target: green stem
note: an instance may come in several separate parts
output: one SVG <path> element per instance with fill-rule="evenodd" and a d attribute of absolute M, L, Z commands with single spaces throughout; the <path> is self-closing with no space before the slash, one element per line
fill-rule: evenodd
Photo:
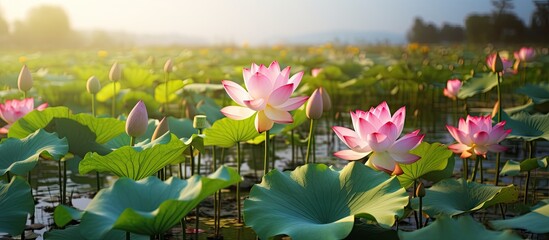
<path fill-rule="evenodd" d="M 468 175 L 468 168 L 469 170 L 468 163 L 468 159 L 466 158 L 461 159 L 463 160 L 463 174 L 462 178 L 465 179 L 467 179 Z"/>
<path fill-rule="evenodd" d="M 165 77 L 165 96 L 164 111 L 165 115 L 167 115 L 168 101 L 169 94 L 168 93 L 168 86 L 169 76 L 169 72 L 166 72 Z"/>
<path fill-rule="evenodd" d="M 305 164 L 308 164 L 309 162 L 310 156 L 312 151 L 311 149 L 313 144 L 314 130 L 314 123 L 315 123 L 313 119 L 311 119 L 310 122 L 310 127 L 307 149 L 305 161 Z"/>
<path fill-rule="evenodd" d="M 131 235 L 129 231 L 126 231 L 125 239 L 128 240 L 132 239 L 131 238 Z"/>
<path fill-rule="evenodd" d="M 201 173 L 201 154 L 202 153 L 198 152 L 197 161 L 197 174 L 200 175 Z M 199 135 L 202 134 L 202 129 L 198 129 L 198 133 Z"/>
<path fill-rule="evenodd" d="M 292 167 L 296 167 L 295 150 L 295 144 L 294 129 L 292 129 L 291 132 L 291 157 Z"/>
<path fill-rule="evenodd" d="M 264 161 L 264 175 L 265 177 L 269 170 L 269 130 L 265 131 L 265 144 Z"/>
<path fill-rule="evenodd" d="M 483 169 L 483 158 L 478 158 L 479 162 L 480 179 L 480 183 L 483 184 L 484 184 Z"/>
<path fill-rule="evenodd" d="M 6 172 L 7 182 L 10 183 L 11 181 L 11 175 L 9 171 Z"/>
<path fill-rule="evenodd" d="M 531 175 L 531 171 L 529 169 L 527 172 L 525 187 L 524 190 L 524 204 L 527 204 L 528 200 L 528 192 L 530 179 Z M 528 154 L 528 158 L 526 159 L 532 159 L 533 147 L 532 141 L 527 141 Z"/>
<path fill-rule="evenodd" d="M 130 137 L 130 146 L 134 146 L 135 144 L 136 138 L 134 137 Z"/>
<path fill-rule="evenodd" d="M 115 114 L 116 112 L 115 113 L 116 103 L 116 96 L 117 98 L 116 89 L 116 81 L 114 81 L 113 84 L 113 96 L 112 103 L 111 116 L 114 118 L 116 118 Z"/>
<path fill-rule="evenodd" d="M 63 161 L 63 197 L 62 202 L 64 205 L 67 197 L 67 162 L 65 161 Z"/>
<path fill-rule="evenodd" d="M 497 123 L 501 122 L 502 107 L 503 103 L 502 105 L 501 89 L 501 85 L 500 83 L 503 79 L 501 78 L 503 78 L 498 72 L 497 77 L 497 95 L 499 104 L 498 111 Z"/>
<path fill-rule="evenodd" d="M 194 159 L 193 150 L 194 152 L 192 145 L 189 145 L 190 155 L 190 160 L 191 170 L 191 174 L 192 176 L 195 172 L 195 166 Z"/>
<path fill-rule="evenodd" d="M 62 204 L 63 194 L 62 188 L 63 184 L 62 179 L 62 171 L 61 160 L 59 160 L 58 163 L 58 176 L 59 194 L 59 203 Z"/>
<path fill-rule="evenodd" d="M 422 203 L 423 205 L 422 201 L 423 197 L 419 197 L 419 210 L 418 215 L 419 219 L 419 223 L 417 227 L 418 229 L 422 228 L 423 221 L 422 216 Z"/>
<path fill-rule="evenodd" d="M 240 182 L 237 182 L 236 187 L 236 198 L 237 204 L 236 202 L 237 208 L 237 222 L 240 223 L 241 223 L 241 207 L 240 188 Z M 237 162 L 237 172 L 239 176 L 241 173 L 241 151 L 240 144 L 241 143 L 237 142 L 237 154 L 236 158 Z"/>
<path fill-rule="evenodd" d="M 23 99 L 26 99 L 27 95 L 27 91 L 23 91 Z"/>
<path fill-rule="evenodd" d="M 96 98 L 96 94 L 92 94 L 92 116 L 96 117 L 96 108 L 95 104 Z"/>
<path fill-rule="evenodd" d="M 497 95 L 499 104 L 497 116 L 497 121 L 498 123 L 501 122 L 502 108 L 501 94 L 501 90 L 500 81 L 503 79 L 500 79 L 500 75 L 501 74 L 497 73 Z M 501 156 L 499 151 L 497 154 L 496 152 L 496 161 L 495 166 L 496 164 L 495 179 L 495 185 L 497 186 L 499 183 L 499 176 Z"/>
<path fill-rule="evenodd" d="M 477 171 L 479 167 L 480 160 L 479 159 L 475 159 L 477 160 L 473 160 L 475 161 L 475 165 L 473 169 L 473 171 L 471 175 L 470 181 L 473 182 L 475 182 Z"/>
<path fill-rule="evenodd" d="M 185 216 L 180 222 L 182 230 L 182 232 L 183 240 L 186 240 L 187 239 L 186 232 L 186 225 Z"/>

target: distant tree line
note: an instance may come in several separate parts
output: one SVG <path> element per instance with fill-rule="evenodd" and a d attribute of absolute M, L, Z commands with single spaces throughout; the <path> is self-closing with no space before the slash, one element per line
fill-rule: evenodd
<path fill-rule="evenodd" d="M 97 31 L 82 33 L 72 30 L 69 18 L 64 9 L 58 6 L 46 5 L 42 5 L 29 10 L 25 19 L 16 21 L 11 26 L 6 20 L 0 10 L 0 48 L 48 49 L 82 47 L 98 47 L 113 46 L 115 40 L 106 33 L 101 31 Z"/>
<path fill-rule="evenodd" d="M 549 0 L 534 0 L 535 8 L 529 26 L 526 25 L 517 15 L 512 12 L 514 6 L 511 0 L 492 0 L 493 9 L 492 13 L 484 14 L 472 14 L 467 16 L 463 26 L 444 23 L 440 28 L 432 23 L 426 23 L 419 17 L 415 19 L 413 24 L 407 35 L 409 42 L 426 43 L 461 43 L 465 42 L 482 44 L 483 43 L 547 43 L 549 40 Z"/>

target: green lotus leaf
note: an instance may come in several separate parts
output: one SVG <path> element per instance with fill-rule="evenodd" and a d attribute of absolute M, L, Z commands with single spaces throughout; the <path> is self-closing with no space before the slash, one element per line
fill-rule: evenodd
<path fill-rule="evenodd" d="M 121 81 L 125 87 L 133 89 L 139 89 L 148 88 L 152 86 L 157 77 L 152 74 L 148 69 L 141 68 L 137 68 L 125 67 L 123 70 L 123 77 Z M 112 85 L 111 88 L 112 90 Z"/>
<path fill-rule="evenodd" d="M 171 102 L 178 98 L 177 94 L 175 94 L 178 90 L 182 89 L 185 85 L 189 84 L 192 82 L 188 79 L 184 81 L 182 80 L 172 80 L 168 81 L 168 102 Z M 166 103 L 166 96 L 165 98 L 166 92 L 166 83 L 164 82 L 160 84 L 155 88 L 154 96 L 156 101 L 160 103 Z"/>
<path fill-rule="evenodd" d="M 323 164 L 308 164 L 297 168 L 293 171 L 281 172 L 277 170 L 273 170 L 266 175 L 261 183 L 252 187 L 249 197 L 244 203 L 244 215 L 245 223 L 253 229 L 261 239 L 267 239 L 274 236 L 285 234 L 296 240 L 303 239 L 343 239 L 351 232 L 356 216 L 376 221 L 381 227 L 388 228 L 394 224 L 395 216 L 401 216 L 408 201 L 408 195 L 395 178 L 389 176 L 385 173 L 373 170 L 360 163 L 352 162 L 340 170 L 330 168 Z"/>
<path fill-rule="evenodd" d="M 207 146 L 211 146 L 213 145 L 226 148 L 232 147 L 234 145 L 239 142 L 244 142 L 252 139 L 259 135 L 259 134 L 255 128 L 254 122 L 254 118 L 252 117 L 242 120 L 235 120 L 228 118 L 224 118 L 217 121 L 212 125 L 212 127 L 204 130 L 204 144 Z"/>
<path fill-rule="evenodd" d="M 189 138 L 184 138 L 179 140 L 183 141 L 186 146 L 192 146 L 192 147 L 200 152 L 205 152 L 204 143 L 204 135 L 200 134 L 194 134 Z"/>
<path fill-rule="evenodd" d="M 403 174 L 398 176 L 398 179 L 403 187 L 407 188 L 411 186 L 415 180 L 417 180 L 426 174 L 431 172 L 440 171 L 444 170 L 449 164 L 450 159 L 453 159 L 453 152 L 449 150 L 445 145 L 438 143 L 431 144 L 424 142 L 414 149 L 409 152 L 416 155 L 421 156 L 421 159 L 411 164 L 399 164 L 399 165 L 403 171 Z M 450 176 L 446 176 L 446 178 L 451 176 L 452 172 L 450 172 Z M 453 171 L 453 164 L 452 169 Z"/>
<path fill-rule="evenodd" d="M 105 144 L 103 145 L 111 149 L 117 149 L 124 146 L 128 146 L 130 143 L 130 136 L 125 133 L 125 132 L 113 138 Z M 147 143 L 151 139 L 154 132 L 159 122 L 158 120 L 150 119 L 149 118 L 147 129 L 144 135 L 141 136 L 136 138 L 135 141 L 139 143 L 143 142 Z"/>
<path fill-rule="evenodd" d="M 208 196 L 221 189 L 240 181 L 240 176 L 233 169 L 223 166 L 214 173 L 206 177 L 195 175 L 186 181 L 173 177 L 164 182 L 153 176 L 137 181 L 123 177 L 116 181 L 112 187 L 101 190 L 88 205 L 81 220 L 80 228 L 83 235 L 90 239 L 99 239 L 113 229 L 121 230 L 150 236 L 163 233 L 179 223 L 182 218 Z"/>
<path fill-rule="evenodd" d="M 471 216 L 465 215 L 458 218 L 453 218 L 446 216 L 440 216 L 431 224 L 424 228 L 411 232 L 399 231 L 398 233 L 400 240 L 413 240 L 417 239 L 428 240 L 437 240 L 443 238 L 446 240 L 461 240 L 465 239 L 488 240 L 508 240 L 523 239 L 509 231 L 502 231 L 504 232 L 488 230 L 480 223 L 476 222 Z"/>
<path fill-rule="evenodd" d="M 169 128 L 171 133 L 175 134 L 178 138 L 188 138 L 192 136 L 193 134 L 197 133 L 197 130 L 193 128 L 193 121 L 189 119 L 184 118 L 180 119 L 176 118 L 170 116 L 170 117 L 166 118 L 168 119 Z"/>
<path fill-rule="evenodd" d="M 497 76 L 493 73 L 475 73 L 473 77 L 470 78 L 463 82 L 463 84 L 458 93 L 458 99 L 465 99 L 473 96 L 480 93 L 484 93 L 489 91 L 497 85 Z"/>
<path fill-rule="evenodd" d="M 222 84 L 216 84 L 196 83 L 192 83 L 190 84 L 189 84 L 184 87 L 184 91 L 196 93 L 202 93 L 208 91 L 220 91 L 224 89 Z"/>
<path fill-rule="evenodd" d="M 8 137 L 23 138 L 41 128 L 46 128 L 54 118 L 63 119 L 61 118 L 71 119 L 89 128 L 92 133 L 96 135 L 95 141 L 100 144 L 104 144 L 113 138 L 124 132 L 125 122 L 117 120 L 113 118 L 97 118 L 84 113 L 73 115 L 68 107 L 50 107 L 40 111 L 33 111 L 23 117 L 13 124 L 8 134 Z M 47 129 L 50 131 L 57 131 L 57 129 Z"/>
<path fill-rule="evenodd" d="M 44 128 L 48 131 L 57 133 L 61 137 L 66 138 L 68 143 L 69 151 L 75 155 L 82 157 L 86 155 L 89 152 L 96 152 L 102 155 L 108 154 L 111 150 L 96 142 L 96 136 L 87 126 L 83 125 L 76 121 L 72 119 L 66 118 L 53 118 L 50 123 Z"/>
<path fill-rule="evenodd" d="M 455 216 L 476 211 L 501 203 L 510 203 L 516 201 L 518 197 L 518 192 L 514 185 L 510 185 L 502 187 L 493 186 L 474 182 L 470 182 L 459 179 L 452 179 L 445 179 L 435 184 L 430 188 L 426 189 L 426 195 L 423 199 L 423 210 L 431 216 L 441 215 Z M 415 198 L 411 201 L 413 209 L 418 209 L 418 204 L 419 198 Z"/>
<path fill-rule="evenodd" d="M 506 121 L 505 129 L 512 129 L 512 131 L 507 138 L 521 138 L 527 141 L 542 139 L 549 140 L 549 114 L 537 114 L 531 115 L 525 112 L 520 112 L 509 117 L 504 111 L 502 115 L 502 120 Z"/>
<path fill-rule="evenodd" d="M 164 134 L 163 136 L 149 143 L 143 145 L 129 146 L 125 146 L 115 150 L 108 154 L 103 156 L 96 153 L 88 153 L 80 163 L 79 170 L 81 174 L 85 174 L 91 171 L 95 171 L 102 172 L 109 171 L 120 177 L 127 177 L 136 180 L 142 179 L 152 175 L 181 156 L 186 147 L 174 134 Z"/>
<path fill-rule="evenodd" d="M 520 172 L 529 171 L 540 168 L 544 169 L 548 167 L 548 157 L 543 157 L 539 158 L 532 158 L 524 160 L 521 162 L 519 162 L 512 160 L 507 161 L 503 167 L 499 174 L 502 176 L 516 176 L 520 174 Z"/>
<path fill-rule="evenodd" d="M 49 158 L 51 158 L 58 160 L 66 154 L 68 150 L 68 145 L 66 139 L 59 139 L 56 133 L 49 133 L 41 129 L 40 129 L 23 139 L 11 138 L 5 139 L 0 145 L 0 176 L 4 175 L 8 171 L 17 175 L 23 175 L 32 170 L 36 165 L 42 153 Z"/>
<path fill-rule="evenodd" d="M 365 239 L 365 236 L 368 236 L 368 239 L 373 239 L 394 240 L 399 240 L 397 231 L 390 229 L 383 228 L 379 226 L 372 224 L 368 224 L 361 222 L 356 221 L 351 232 L 345 239 L 348 240 L 354 240 Z"/>
<path fill-rule="evenodd" d="M 22 177 L 14 176 L 9 184 L 0 183 L 0 232 L 8 233 L 13 236 L 21 234 L 25 228 L 26 221 L 28 214 L 34 213 L 34 200 L 32 195 L 30 186 Z"/>
<path fill-rule="evenodd" d="M 492 226 L 496 229 L 507 229 L 511 228 L 516 229 L 524 229 L 530 232 L 540 234 L 549 233 L 549 224 L 547 224 L 549 221 L 549 204 L 545 204 L 536 208 L 534 208 L 531 212 L 521 216 L 510 219 L 502 220 L 495 220 L 490 222 Z"/>
<path fill-rule="evenodd" d="M 64 205 L 59 205 L 55 208 L 54 213 L 54 220 L 55 224 L 59 227 L 63 227 L 69 223 L 74 220 L 80 220 L 84 211 Z"/>
<path fill-rule="evenodd" d="M 111 82 L 102 87 L 102 88 L 96 95 L 96 100 L 100 102 L 105 102 L 113 98 L 114 94 L 114 89 L 113 85 L 116 85 L 116 95 L 118 95 L 121 91 L 121 85 L 119 81 L 115 82 Z"/>
<path fill-rule="evenodd" d="M 536 85 L 528 84 L 527 84 L 523 86 L 516 90 L 517 93 L 524 94 L 531 98 L 535 104 L 541 104 L 546 102 L 549 101 L 549 83 L 540 83 Z"/>
<path fill-rule="evenodd" d="M 216 121 L 225 117 L 221 112 L 221 107 L 220 107 L 212 101 L 204 101 L 201 103 L 197 104 L 197 112 L 200 114 L 206 115 L 207 119 L 209 123 L 215 123 Z"/>
<path fill-rule="evenodd" d="M 44 234 L 44 239 L 51 240 L 56 240 L 79 239 L 90 239 L 82 234 L 80 229 L 80 225 L 76 225 L 74 226 L 69 226 L 64 229 L 57 229 L 49 231 Z M 100 240 L 126 240 L 126 232 L 119 230 L 112 230 L 97 239 Z M 130 233 L 130 239 L 135 240 L 146 240 L 150 239 L 150 236 L 141 235 Z"/>

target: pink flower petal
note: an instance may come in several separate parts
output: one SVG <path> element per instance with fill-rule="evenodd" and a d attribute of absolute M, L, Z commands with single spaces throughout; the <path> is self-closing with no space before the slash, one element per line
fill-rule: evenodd
<path fill-rule="evenodd" d="M 359 135 L 362 139 L 366 139 L 369 134 L 373 133 L 378 131 L 378 129 L 376 128 L 366 120 L 363 118 L 358 118 L 358 124 L 356 129 Z"/>
<path fill-rule="evenodd" d="M 264 111 L 263 111 L 266 117 L 273 121 L 277 123 L 284 123 L 282 124 L 292 123 L 293 121 L 292 115 L 289 112 L 281 110 L 268 106 L 267 106 Z"/>
<path fill-rule="evenodd" d="M 351 136 L 344 136 L 344 143 L 350 148 L 355 151 L 360 152 L 371 152 L 372 150 L 367 144 L 367 143 L 359 138 Z"/>
<path fill-rule="evenodd" d="M 384 134 L 376 132 L 373 133 L 368 135 L 366 139 L 366 141 L 371 148 L 374 152 L 380 152 L 385 151 L 394 143 Z"/>
<path fill-rule="evenodd" d="M 389 121 L 379 128 L 378 132 L 379 132 L 387 136 L 389 141 L 392 142 L 394 142 L 399 136 L 398 130 L 395 124 L 394 123 Z"/>
<path fill-rule="evenodd" d="M 359 138 L 359 135 L 354 131 L 350 129 L 343 127 L 337 126 L 333 126 L 332 129 L 334 132 L 340 139 L 342 141 L 348 146 L 350 147 L 346 140 L 345 136 L 349 136 L 355 138 Z"/>
<path fill-rule="evenodd" d="M 48 107 L 48 103 L 44 103 L 40 105 L 35 109 L 41 111 Z"/>
<path fill-rule="evenodd" d="M 455 153 L 458 154 L 467 151 L 471 149 L 471 147 L 467 145 L 459 143 L 455 143 L 457 144 L 453 144 L 449 146 L 448 145 L 448 150 L 449 149 Z"/>
<path fill-rule="evenodd" d="M 398 130 L 398 134 L 396 135 L 400 135 L 402 132 L 404 127 L 404 123 L 406 114 L 406 110 L 405 107 L 402 107 L 399 109 L 393 114 L 392 121 L 396 126 Z"/>
<path fill-rule="evenodd" d="M 287 111 L 291 111 L 296 109 L 303 105 L 307 100 L 310 97 L 306 96 L 300 96 L 302 97 L 289 98 L 286 102 L 275 107 L 281 110 Z"/>
<path fill-rule="evenodd" d="M 294 85 L 294 89 L 292 90 L 296 91 L 295 90 L 301 81 L 302 78 L 304 73 L 303 72 L 299 72 L 295 74 L 288 80 L 288 83 L 293 83 Z"/>
<path fill-rule="evenodd" d="M 270 80 L 264 75 L 258 72 L 258 73 L 253 74 L 248 81 L 246 86 L 251 97 L 255 99 L 263 98 L 267 99 L 269 96 L 272 90 L 272 86 L 273 86 Z"/>
<path fill-rule="evenodd" d="M 489 137 L 488 133 L 483 131 L 482 131 L 475 133 L 473 136 L 473 142 L 478 145 L 484 145 L 488 143 Z"/>
<path fill-rule="evenodd" d="M 273 61 L 269 66 L 264 74 L 274 83 L 275 79 L 276 80 L 280 73 L 280 67 L 278 62 L 277 61 Z"/>
<path fill-rule="evenodd" d="M 422 141 L 424 137 L 424 135 L 410 134 L 408 134 L 403 137 L 395 142 L 391 147 L 391 151 L 399 153 L 403 152 L 407 152 L 417 147 Z"/>
<path fill-rule="evenodd" d="M 252 73 L 250 69 L 246 68 L 243 68 L 243 78 L 246 85 L 247 85 L 248 80 L 249 80 L 253 73 Z"/>
<path fill-rule="evenodd" d="M 507 147 L 502 146 L 497 144 L 495 144 L 487 146 L 487 149 L 491 152 L 503 152 L 507 150 Z"/>
<path fill-rule="evenodd" d="M 393 152 L 389 152 L 392 158 L 397 162 L 405 164 L 410 164 L 415 162 L 419 160 L 420 158 L 419 156 L 406 152 L 397 153 Z"/>
<path fill-rule="evenodd" d="M 385 152 L 376 152 L 374 151 L 368 160 L 374 167 L 380 170 L 388 172 L 393 172 L 396 163 L 389 153 Z"/>
<path fill-rule="evenodd" d="M 229 118 L 236 120 L 241 120 L 246 119 L 252 116 L 256 112 L 250 109 L 245 107 L 235 106 L 227 106 L 220 110 L 222 114 L 223 114 Z"/>
<path fill-rule="evenodd" d="M 290 83 L 289 81 L 290 67 L 288 66 L 282 70 L 276 78 L 273 88 L 275 89 L 286 84 Z M 293 93 L 293 90 L 292 91 Z"/>
<path fill-rule="evenodd" d="M 273 127 L 274 123 L 274 122 L 267 117 L 262 110 L 261 112 L 258 112 L 255 118 L 255 124 L 256 130 L 260 133 L 269 130 Z"/>
<path fill-rule="evenodd" d="M 282 104 L 286 102 L 290 97 L 293 92 L 293 84 L 286 84 L 274 90 L 271 94 L 268 101 L 272 106 L 277 106 Z"/>
<path fill-rule="evenodd" d="M 257 99 L 251 100 L 247 100 L 243 101 L 244 105 L 251 109 L 255 111 L 259 111 L 263 110 L 266 106 L 266 104 L 267 104 L 265 100 L 261 98 Z"/>
<path fill-rule="evenodd" d="M 377 115 L 379 120 L 383 123 L 387 122 L 392 120 L 390 110 L 386 102 L 382 102 L 376 109 L 376 115 Z"/>
<path fill-rule="evenodd" d="M 223 86 L 227 93 L 230 97 L 233 100 L 238 104 L 243 106 L 245 105 L 243 101 L 246 100 L 250 100 L 251 98 L 247 91 L 237 83 L 227 80 L 223 80 L 222 82 Z"/>
<path fill-rule="evenodd" d="M 371 152 L 356 152 L 352 150 L 340 150 L 342 151 L 335 152 L 334 155 L 335 156 L 342 159 L 347 160 L 359 160 L 367 156 Z"/>

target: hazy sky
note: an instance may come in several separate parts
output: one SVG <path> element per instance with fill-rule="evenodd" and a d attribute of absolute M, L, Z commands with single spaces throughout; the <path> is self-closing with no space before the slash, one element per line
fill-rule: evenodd
<path fill-rule="evenodd" d="M 11 22 L 17 19 L 24 19 L 28 10 L 34 6 L 46 4 L 62 6 L 69 16 L 73 28 L 80 30 L 101 29 L 134 33 L 169 34 L 181 34 L 217 42 L 247 42 L 255 43 L 274 38 L 279 39 L 310 33 L 317 33 L 335 31 L 383 31 L 405 35 L 410 28 L 414 18 L 419 15 L 426 21 L 440 23 L 444 21 L 462 25 L 466 16 L 471 13 L 488 13 L 492 10 L 491 0 L 385 0 L 379 1 L 367 0 L 241 0 L 0 0 L 0 7 L 4 16 Z M 534 5 L 531 0 L 514 0 L 515 12 L 528 24 Z"/>

